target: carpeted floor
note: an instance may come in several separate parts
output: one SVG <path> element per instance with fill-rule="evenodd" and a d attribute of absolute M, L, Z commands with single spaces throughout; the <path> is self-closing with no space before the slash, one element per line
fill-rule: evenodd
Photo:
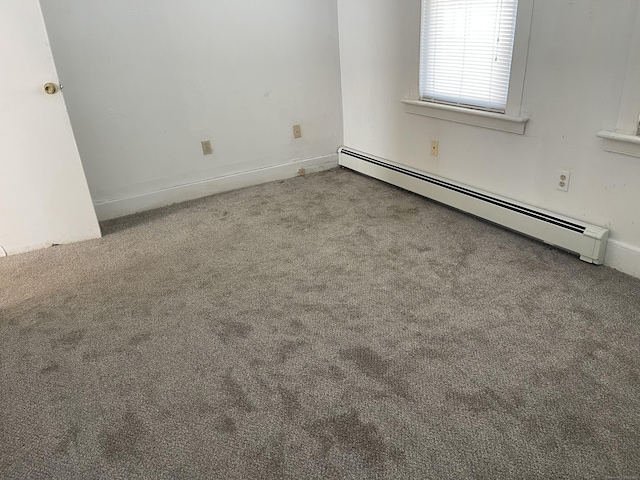
<path fill-rule="evenodd" d="M 32 479 L 151 478 L 333 478 L 454 479 L 475 478 L 640 478 L 640 281 L 613 270 L 581 263 L 577 258 L 350 171 L 332 171 L 224 194 L 104 223 L 104 239 L 0 259 L 0 477 Z"/>

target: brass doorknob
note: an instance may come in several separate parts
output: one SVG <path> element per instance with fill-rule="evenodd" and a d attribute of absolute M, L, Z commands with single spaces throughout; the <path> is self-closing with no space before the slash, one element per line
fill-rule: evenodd
<path fill-rule="evenodd" d="M 44 85 L 44 91 L 48 94 L 54 94 L 57 92 L 57 88 L 55 84 L 50 82 Z"/>

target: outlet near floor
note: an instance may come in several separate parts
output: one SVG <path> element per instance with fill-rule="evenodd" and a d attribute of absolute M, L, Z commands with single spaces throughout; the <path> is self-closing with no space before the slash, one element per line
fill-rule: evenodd
<path fill-rule="evenodd" d="M 203 155 L 211 155 L 213 152 L 212 148 L 211 141 L 207 140 L 201 142 L 202 145 Z"/>
<path fill-rule="evenodd" d="M 432 140 L 431 143 L 431 155 L 437 157 L 439 154 L 439 141 L 437 140 Z"/>
<path fill-rule="evenodd" d="M 557 176 L 556 189 L 562 191 L 568 192 L 571 173 L 568 171 L 560 170 Z"/>

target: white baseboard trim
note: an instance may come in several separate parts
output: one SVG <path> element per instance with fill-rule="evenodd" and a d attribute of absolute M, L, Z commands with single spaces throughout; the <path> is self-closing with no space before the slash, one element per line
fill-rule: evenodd
<path fill-rule="evenodd" d="M 604 264 L 610 267 L 640 279 L 640 248 L 623 243 L 619 241 L 609 239 Z"/>
<path fill-rule="evenodd" d="M 338 157 L 336 153 L 324 156 L 317 157 L 225 176 L 177 186 L 125 198 L 117 199 L 96 203 L 95 208 L 98 220 L 102 221 L 120 217 L 135 213 L 228 191 L 290 178 L 297 176 L 300 169 L 304 169 L 307 174 L 338 167 Z"/>

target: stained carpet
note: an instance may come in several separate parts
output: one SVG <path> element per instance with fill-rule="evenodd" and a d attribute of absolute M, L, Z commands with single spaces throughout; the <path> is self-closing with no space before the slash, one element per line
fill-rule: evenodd
<path fill-rule="evenodd" d="M 228 193 L 104 223 L 102 239 L 0 259 L 0 477 L 21 479 L 162 478 L 366 479 L 563 478 L 640 478 L 640 281 L 610 269 L 585 264 L 573 256 L 353 172 L 334 170 Z"/>

